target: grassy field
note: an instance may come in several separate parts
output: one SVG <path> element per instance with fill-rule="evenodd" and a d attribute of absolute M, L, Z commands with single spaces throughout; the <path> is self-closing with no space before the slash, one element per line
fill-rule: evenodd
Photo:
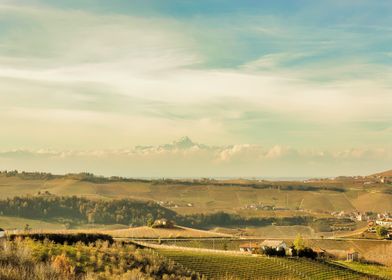
<path fill-rule="evenodd" d="M 65 228 L 64 224 L 46 222 L 39 220 L 27 219 L 15 217 L 0 216 L 0 227 L 6 230 L 20 229 L 24 229 L 27 223 L 31 229 L 36 229 L 57 230 L 64 230 Z"/>
<path fill-rule="evenodd" d="M 359 279 L 371 279 L 371 277 L 366 277 L 349 269 L 344 269 L 340 267 L 319 262 L 301 259 L 271 258 L 260 256 L 238 255 L 234 255 L 219 253 L 172 250 L 161 249 L 158 253 L 188 268 L 200 273 L 206 276 L 210 279 L 240 279 L 244 280 L 265 279 L 316 279 L 320 280 L 335 279 L 348 279 L 352 280 Z"/>
<path fill-rule="evenodd" d="M 23 230 L 27 224 L 32 231 L 62 231 L 67 230 L 64 223 L 46 221 L 40 220 L 22 218 L 16 217 L 4 216 L 0 216 L 0 228 L 11 231 L 14 230 Z M 129 227 L 119 224 L 104 225 L 100 224 L 80 224 L 82 225 L 77 225 L 72 228 L 72 230 L 90 231 L 119 230 L 128 229 Z"/>
<path fill-rule="evenodd" d="M 271 225 L 271 226 L 247 228 L 236 229 L 222 228 L 215 228 L 213 231 L 215 232 L 229 234 L 234 236 L 251 237 L 277 238 L 295 238 L 300 233 L 302 237 L 307 238 L 317 237 L 320 234 L 315 234 L 313 229 L 309 226 L 301 226 L 297 225 L 293 226 L 279 226 Z"/>

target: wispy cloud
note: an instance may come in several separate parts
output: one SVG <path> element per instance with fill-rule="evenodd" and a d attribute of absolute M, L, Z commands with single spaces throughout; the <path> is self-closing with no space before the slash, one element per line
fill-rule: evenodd
<path fill-rule="evenodd" d="M 311 3 L 307 6 L 292 2 L 289 8 L 276 4 L 259 3 L 251 10 L 245 2 L 229 1 L 221 11 L 221 1 L 212 1 L 209 12 L 203 12 L 202 3 L 177 3 L 175 9 L 169 9 L 154 1 L 149 5 L 127 3 L 103 4 L 95 9 L 79 3 L 40 1 L 6 1 L 0 7 L 0 123 L 3 133 L 0 138 L 0 147 L 6 150 L 25 148 L 33 151 L 48 148 L 59 150 L 96 150 L 101 155 L 111 154 L 113 150 L 140 144 L 155 145 L 183 135 L 189 135 L 217 148 L 211 149 L 198 148 L 187 152 L 216 166 L 233 162 L 244 164 L 240 172 L 256 174 L 259 169 L 243 163 L 250 162 L 269 162 L 279 158 L 282 164 L 296 158 L 309 160 L 342 158 L 353 147 L 359 147 L 363 150 L 388 149 L 391 137 L 392 72 L 389 47 L 392 39 L 385 30 L 392 19 L 387 16 L 370 20 L 360 10 L 350 11 L 353 3 L 335 1 L 330 5 Z M 153 153 L 144 148 L 143 153 L 158 159 L 161 154 L 168 156 L 160 160 L 177 162 L 176 157 L 183 154 L 152 148 Z M 130 149 L 131 158 L 119 153 L 129 161 L 142 156 L 137 150 Z M 374 4 L 374 9 L 381 12 L 389 3 Z M 303 153 L 304 149 L 315 149 L 315 154 Z M 330 11 L 328 19 L 323 15 L 326 9 Z M 363 1 L 364 7 L 370 7 L 368 1 Z M 249 143 L 228 146 L 231 143 Z"/>

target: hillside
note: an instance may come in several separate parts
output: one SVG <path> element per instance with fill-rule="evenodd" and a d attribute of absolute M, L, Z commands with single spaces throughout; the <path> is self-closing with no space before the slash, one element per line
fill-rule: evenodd
<path fill-rule="evenodd" d="M 9 172 L 0 174 L 0 216 L 5 221 L 0 227 L 24 229 L 24 223 L 29 224 L 34 230 L 67 228 L 72 229 L 120 229 L 144 226 L 151 220 L 162 218 L 173 220 L 177 225 L 201 229 L 224 228 L 219 232 L 242 236 L 293 238 L 298 233 L 311 238 L 333 236 L 332 228 L 341 227 L 336 233 L 349 232 L 365 225 L 348 219 L 338 219 L 331 212 L 373 211 L 377 213 L 392 212 L 392 193 L 389 185 L 377 184 L 364 184 L 363 180 L 320 180 L 289 182 L 277 182 L 258 180 L 216 180 L 212 179 L 186 180 L 148 180 L 113 177 L 108 178 L 100 177 L 89 174 L 54 175 L 42 173 L 24 173 Z M 183 233 L 162 233 L 164 237 L 185 234 Z M 146 236 L 157 236 L 157 233 L 149 232 Z M 120 233 L 128 237 L 127 229 Z M 135 236 L 142 236 L 138 233 L 134 232 Z"/>
<path fill-rule="evenodd" d="M 153 228 L 145 226 L 140 227 L 124 229 L 108 231 L 101 231 L 116 238 L 177 238 L 205 238 L 230 237 L 230 235 L 195 229 L 184 227 L 175 226 L 174 228 Z"/>
<path fill-rule="evenodd" d="M 94 200 L 73 196 L 57 196 L 45 194 L 46 195 L 26 196 L 20 197 L 16 196 L 11 199 L 4 200 L 0 200 L 0 205 L 1 215 L 18 217 L 32 219 L 41 219 L 49 221 L 56 221 L 61 222 L 70 226 L 76 224 L 106 224 L 145 225 L 149 221 L 161 218 L 173 219 L 176 215 L 176 213 L 153 202 L 126 199 L 110 200 Z"/>
<path fill-rule="evenodd" d="M 280 182 L 241 180 L 222 181 L 216 180 L 181 180 L 139 180 L 112 178 L 104 178 L 89 176 L 44 176 L 10 175 L 0 174 L 0 198 L 7 198 L 19 195 L 34 195 L 40 192 L 48 192 L 55 195 L 73 195 L 94 198 L 110 199 L 131 198 L 141 200 L 152 200 L 158 202 L 160 205 L 182 214 L 207 213 L 222 211 L 234 213 L 246 213 L 253 216 L 274 216 L 278 213 L 283 216 L 288 211 L 309 210 L 314 212 L 333 211 L 373 211 L 377 212 L 392 211 L 392 193 L 381 184 L 364 185 L 362 181 L 335 181 L 331 180 L 304 182 Z M 265 208 L 255 211 L 249 207 L 256 204 Z"/>
<path fill-rule="evenodd" d="M 392 169 L 390 170 L 389 170 L 382 172 L 370 175 L 370 176 L 374 176 L 373 177 L 375 176 L 386 177 L 392 177 Z"/>

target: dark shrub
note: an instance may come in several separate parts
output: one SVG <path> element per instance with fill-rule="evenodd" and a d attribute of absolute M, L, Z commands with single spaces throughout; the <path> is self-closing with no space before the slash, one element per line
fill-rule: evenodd
<path fill-rule="evenodd" d="M 260 251 L 264 254 L 268 256 L 271 256 L 284 257 L 286 254 L 285 250 L 282 248 L 281 248 L 278 250 L 276 250 L 276 248 L 269 247 L 265 247 Z"/>
<path fill-rule="evenodd" d="M 317 257 L 317 252 L 314 252 L 311 248 L 307 247 L 303 248 L 305 249 L 299 249 L 297 253 L 298 257 L 303 257 L 312 259 L 316 259 Z"/>
<path fill-rule="evenodd" d="M 34 233 L 30 234 L 20 234 L 10 235 L 8 239 L 13 240 L 18 237 L 23 238 L 29 238 L 33 240 L 40 241 L 48 240 L 58 244 L 74 244 L 78 242 L 83 242 L 81 243 L 88 244 L 93 243 L 99 240 L 106 241 L 112 244 L 114 242 L 112 237 L 110 235 L 102 234 L 88 234 L 84 233 L 70 234 L 66 234 L 44 233 Z"/>

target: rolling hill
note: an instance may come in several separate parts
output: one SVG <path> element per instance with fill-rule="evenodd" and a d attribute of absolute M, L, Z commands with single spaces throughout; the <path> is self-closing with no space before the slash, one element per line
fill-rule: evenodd
<path fill-rule="evenodd" d="M 392 169 L 390 170 L 388 170 L 383 172 L 377 173 L 370 175 L 372 177 L 378 176 L 385 177 L 392 177 Z"/>
<path fill-rule="evenodd" d="M 222 211 L 250 216 L 275 216 L 278 212 L 292 215 L 307 214 L 302 210 L 309 210 L 314 212 L 333 211 L 372 211 L 379 212 L 392 211 L 392 194 L 382 184 L 364 185 L 362 181 L 339 181 L 329 180 L 309 182 L 276 182 L 253 180 L 202 180 L 198 181 L 188 180 L 147 180 L 113 179 L 96 177 L 68 176 L 38 177 L 0 174 L 0 199 L 24 195 L 34 195 L 40 192 L 48 192 L 55 195 L 73 195 L 96 199 L 110 199 L 131 198 L 141 200 L 153 200 L 165 207 L 182 214 L 207 213 Z M 270 209 L 266 211 L 245 210 L 253 204 L 259 204 Z M 290 214 L 287 210 L 294 211 Z"/>

